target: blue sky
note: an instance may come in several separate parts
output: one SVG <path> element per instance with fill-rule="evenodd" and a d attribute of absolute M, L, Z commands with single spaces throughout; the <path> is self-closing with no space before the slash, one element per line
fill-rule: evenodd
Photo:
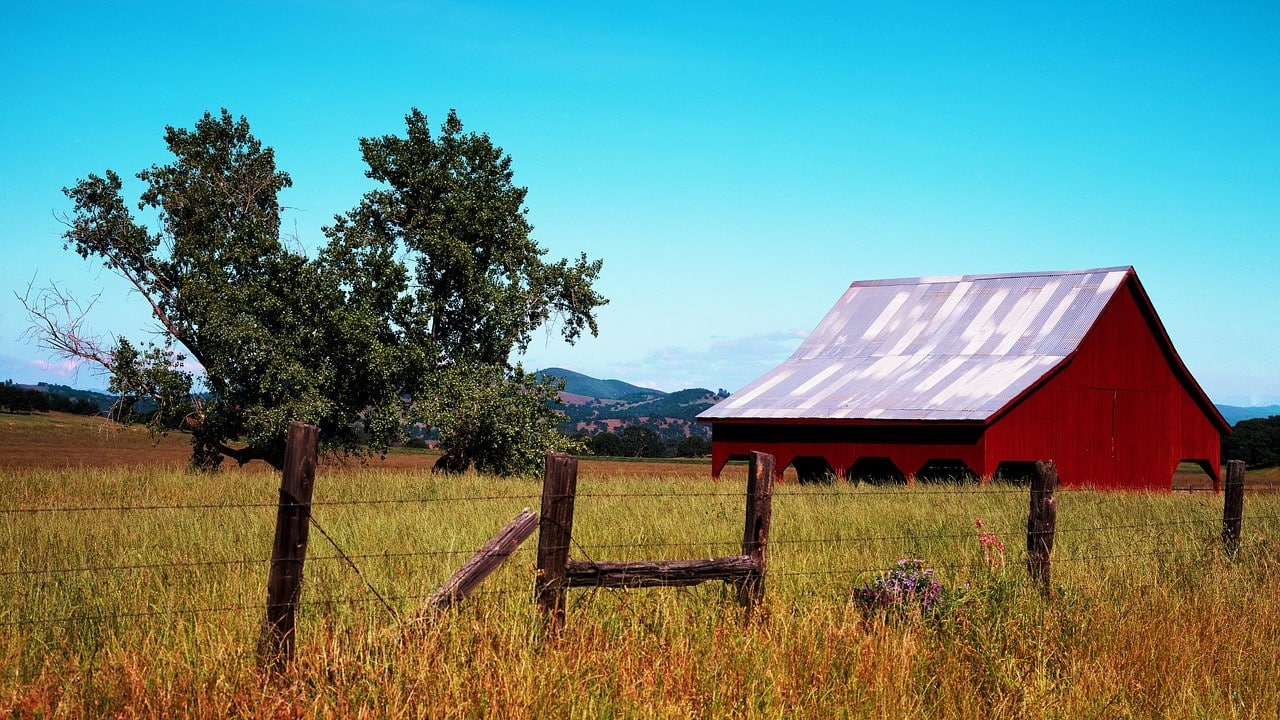
<path fill-rule="evenodd" d="M 859 279 L 1134 265 L 1186 364 L 1216 401 L 1237 404 L 1280 403 L 1280 282 L 1280 4 L 1268 3 L 843 3 L 779 6 L 749 3 L 559 3 L 307 2 L 190 4 L 2 3 L 0 170 L 0 378 L 102 387 L 106 381 L 83 370 L 75 374 L 20 337 L 28 321 L 12 293 L 56 281 L 86 297 L 102 293 L 90 321 L 99 333 L 139 336 L 149 327 L 146 309 L 115 277 L 62 249 L 57 214 L 69 208 L 60 188 L 108 167 L 126 176 L 167 159 L 162 140 L 164 125 L 190 127 L 205 110 L 242 114 L 293 179 L 285 224 L 308 249 L 323 242 L 320 229 L 367 190 L 357 138 L 403 131 L 403 116 L 416 105 L 437 125 L 450 108 L 511 153 L 538 240 L 554 258 L 586 253 L 606 260 L 599 287 L 612 302 L 600 312 L 600 336 L 569 346 L 541 334 L 523 361 L 527 367 L 557 366 L 668 390 L 697 386 L 735 390 L 791 353 L 851 281 Z"/>

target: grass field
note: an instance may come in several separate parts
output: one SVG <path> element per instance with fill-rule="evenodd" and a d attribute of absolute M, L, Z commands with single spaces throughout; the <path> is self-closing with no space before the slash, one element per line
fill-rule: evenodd
<path fill-rule="evenodd" d="M 535 539 L 531 539 L 460 611 L 432 621 L 416 621 L 418 605 L 480 544 L 525 505 L 537 509 L 541 482 L 483 477 L 441 478 L 426 472 L 431 456 L 404 452 L 368 465 L 322 465 L 318 474 L 312 515 L 336 545 L 312 530 L 300 618 L 298 661 L 282 676 L 262 672 L 255 661 L 279 477 L 259 467 L 200 476 L 184 470 L 185 444 L 70 416 L 0 416 L 0 714 L 12 717 L 890 717 L 967 718 L 1277 717 L 1280 713 L 1279 494 L 1248 493 L 1243 548 L 1234 560 L 1221 554 L 1221 496 L 1210 493 L 1059 493 L 1053 599 L 1041 600 L 1021 566 L 1027 490 L 1005 486 L 780 486 L 776 495 L 764 613 L 749 626 L 724 586 L 632 591 L 571 590 L 565 633 L 546 638 L 531 599 Z M 582 463 L 571 556 L 580 559 L 694 558 L 736 553 L 741 536 L 743 477 L 708 481 L 704 464 Z M 850 591 L 902 558 L 921 558 L 953 592 L 943 612 L 863 613 L 849 599 Z M 1003 569 L 986 562 L 973 522 L 979 517 L 1006 545 Z"/>

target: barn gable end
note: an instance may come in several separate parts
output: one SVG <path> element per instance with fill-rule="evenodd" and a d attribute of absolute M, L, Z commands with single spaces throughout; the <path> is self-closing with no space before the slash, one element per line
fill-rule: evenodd
<path fill-rule="evenodd" d="M 717 476 L 727 460 L 757 449 L 776 455 L 779 469 L 793 463 L 802 475 L 827 469 L 841 477 L 856 464 L 895 468 L 907 476 L 920 473 L 929 461 L 961 462 L 978 475 L 993 475 L 1002 463 L 1055 459 L 1064 485 L 1168 489 L 1179 460 L 1197 460 L 1217 482 L 1219 436 L 1229 428 L 1182 363 L 1131 267 L 1068 272 L 855 282 L 791 358 L 698 417 L 713 429 L 713 474 Z"/>

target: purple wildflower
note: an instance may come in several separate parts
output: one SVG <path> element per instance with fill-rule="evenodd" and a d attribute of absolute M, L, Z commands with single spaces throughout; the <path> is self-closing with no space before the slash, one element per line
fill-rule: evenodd
<path fill-rule="evenodd" d="M 867 611 L 894 609 L 905 610 L 914 606 L 926 612 L 935 609 L 944 594 L 943 586 L 934 576 L 934 570 L 924 567 L 924 561 L 917 559 L 902 559 L 892 568 L 877 578 L 853 590 L 853 600 Z"/>

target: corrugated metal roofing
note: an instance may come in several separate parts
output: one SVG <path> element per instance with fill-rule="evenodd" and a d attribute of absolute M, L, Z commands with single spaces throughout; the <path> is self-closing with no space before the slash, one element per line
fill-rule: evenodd
<path fill-rule="evenodd" d="M 979 421 L 989 418 L 1072 354 L 1132 268 L 1121 267 L 1079 271 L 862 281 L 853 283 L 812 333 L 788 360 L 698 416 L 700 420 L 766 419 L 911 420 Z"/>

